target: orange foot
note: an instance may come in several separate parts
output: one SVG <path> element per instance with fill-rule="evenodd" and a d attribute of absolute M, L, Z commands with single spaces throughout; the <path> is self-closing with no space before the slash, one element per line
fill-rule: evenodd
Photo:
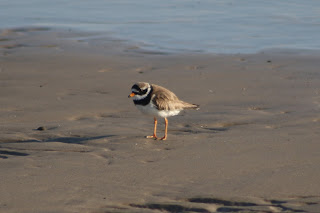
<path fill-rule="evenodd" d="M 145 137 L 149 139 L 153 139 L 157 140 L 159 138 L 155 135 L 151 135 L 153 136 L 147 136 Z"/>
<path fill-rule="evenodd" d="M 163 136 L 165 137 L 160 138 L 160 140 L 166 140 L 167 138 L 167 136 Z"/>

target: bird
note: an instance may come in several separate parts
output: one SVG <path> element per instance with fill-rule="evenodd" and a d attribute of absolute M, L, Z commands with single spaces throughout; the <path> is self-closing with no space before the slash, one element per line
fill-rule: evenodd
<path fill-rule="evenodd" d="M 199 109 L 199 105 L 195 104 L 191 104 L 183 101 L 178 98 L 173 92 L 161 86 L 144 82 L 139 82 L 134 84 L 131 88 L 131 93 L 128 98 L 132 97 L 134 105 L 143 113 L 154 117 L 154 130 L 152 136 L 147 136 L 145 137 L 157 140 L 167 140 L 168 121 L 168 117 L 174 116 L 179 114 L 182 110 L 187 109 Z M 164 118 L 165 124 L 165 132 L 163 138 L 158 138 L 156 132 L 157 134 L 157 118 Z"/>

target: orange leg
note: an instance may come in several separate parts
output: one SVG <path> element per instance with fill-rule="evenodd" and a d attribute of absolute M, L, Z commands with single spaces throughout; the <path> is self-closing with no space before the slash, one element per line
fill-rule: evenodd
<path fill-rule="evenodd" d="M 152 136 L 146 136 L 146 138 L 149 138 L 158 139 L 156 135 L 157 125 L 157 120 L 155 116 L 154 119 L 154 131 Z"/>
<path fill-rule="evenodd" d="M 166 117 L 165 119 L 165 133 L 164 137 L 161 138 L 161 140 L 166 140 L 167 139 L 167 135 L 168 121 Z"/>

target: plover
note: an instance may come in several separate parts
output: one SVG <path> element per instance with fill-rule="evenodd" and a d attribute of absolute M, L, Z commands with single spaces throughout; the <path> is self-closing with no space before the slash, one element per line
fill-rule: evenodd
<path fill-rule="evenodd" d="M 133 85 L 131 89 L 131 94 L 127 97 L 133 97 L 133 101 L 136 107 L 142 112 L 146 114 L 154 117 L 154 131 L 152 136 L 147 136 L 147 138 L 159 139 L 156 135 L 157 123 L 157 118 L 160 117 L 164 118 L 165 122 L 165 135 L 159 140 L 167 140 L 167 135 L 168 121 L 167 117 L 178 115 L 182 110 L 187 109 L 198 109 L 199 105 L 187 103 L 179 99 L 174 93 L 167 89 L 163 87 L 154 84 L 150 84 L 145 82 L 138 82 Z"/>

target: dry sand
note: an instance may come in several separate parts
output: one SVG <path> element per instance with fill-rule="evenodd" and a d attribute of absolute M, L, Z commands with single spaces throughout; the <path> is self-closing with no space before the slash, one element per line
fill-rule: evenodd
<path fill-rule="evenodd" d="M 239 212 L 244 211 L 285 212 L 320 212 L 320 71 L 320 55 L 298 52 L 267 52 L 250 55 L 212 55 L 208 54 L 178 55 L 144 51 L 135 46 L 113 39 L 85 39 L 88 34 L 73 32 L 63 32 L 40 29 L 19 29 L 2 31 L 0 39 L 0 120 L 0 212 L 185 212 Z M 169 119 L 168 141 L 154 141 L 143 137 L 152 133 L 153 119 L 142 115 L 127 97 L 131 87 L 136 81 L 146 81 L 164 86 L 176 93 L 181 100 L 201 105 L 200 111 L 189 111 Z M 157 134 L 163 135 L 162 120 Z"/>

